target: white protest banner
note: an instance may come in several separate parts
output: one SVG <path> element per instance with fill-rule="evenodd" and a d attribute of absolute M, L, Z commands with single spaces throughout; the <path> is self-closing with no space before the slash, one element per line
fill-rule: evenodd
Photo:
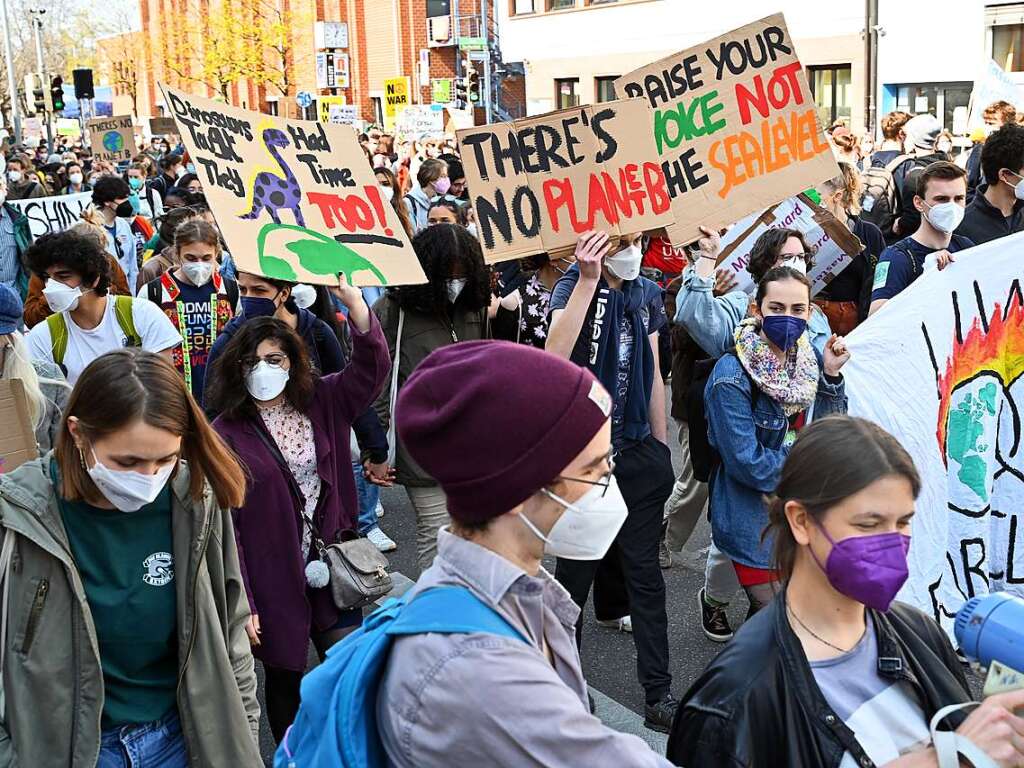
<path fill-rule="evenodd" d="M 424 134 L 441 134 L 444 130 L 444 110 L 440 107 L 435 109 L 428 105 L 411 105 L 404 108 L 399 115 L 396 124 L 396 135 L 410 139 L 418 139 Z"/>
<path fill-rule="evenodd" d="M 807 275 L 812 283 L 812 293 L 816 294 L 849 265 L 853 258 L 863 250 L 863 244 L 846 226 L 840 223 L 826 210 L 818 206 L 806 196 L 802 194 L 783 201 L 759 214 L 752 214 L 734 225 L 722 238 L 722 251 L 719 268 L 727 269 L 737 281 L 739 288 L 752 294 L 756 287 L 747 269 L 752 248 L 759 237 L 770 229 L 788 228 L 800 231 L 814 254 L 814 265 Z"/>
<path fill-rule="evenodd" d="M 1024 304 L 1021 256 L 1024 233 L 1005 237 L 957 254 L 957 261 L 942 271 L 929 271 L 848 337 L 852 358 L 844 368 L 850 414 L 871 419 L 896 436 L 912 456 L 923 483 L 916 505 L 909 556 L 910 578 L 898 596 L 930 614 L 950 633 L 956 611 L 971 597 L 1005 589 L 1024 597 L 1024 448 L 1020 413 L 1024 405 Z"/>
<path fill-rule="evenodd" d="M 1024 89 L 994 61 L 990 60 L 986 63 L 983 71 L 975 81 L 970 100 L 971 107 L 968 122 L 968 130 L 980 127 L 984 124 L 983 115 L 984 109 L 994 102 L 1002 100 L 1011 103 L 1019 110 L 1024 109 Z"/>
<path fill-rule="evenodd" d="M 63 231 L 79 221 L 82 211 L 91 203 L 92 192 L 7 201 L 28 218 L 33 239 L 48 233 Z"/>

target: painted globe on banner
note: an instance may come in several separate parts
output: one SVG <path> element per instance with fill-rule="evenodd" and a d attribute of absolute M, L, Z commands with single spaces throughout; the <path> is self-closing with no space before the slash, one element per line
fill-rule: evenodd
<path fill-rule="evenodd" d="M 124 148 L 124 140 L 122 135 L 116 131 L 111 131 L 104 134 L 102 143 L 105 149 L 110 152 L 121 152 Z"/>

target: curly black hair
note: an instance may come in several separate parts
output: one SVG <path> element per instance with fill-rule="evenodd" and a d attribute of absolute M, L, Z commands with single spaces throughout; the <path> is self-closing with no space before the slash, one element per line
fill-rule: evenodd
<path fill-rule="evenodd" d="M 258 414 L 257 406 L 249 393 L 245 383 L 246 370 L 242 361 L 255 355 L 258 347 L 264 340 L 274 340 L 290 360 L 289 377 L 284 390 L 285 397 L 292 406 L 302 412 L 306 412 L 313 399 L 316 379 L 305 344 L 300 336 L 284 322 L 272 317 L 257 317 L 243 323 L 216 359 L 207 377 L 208 385 L 205 405 L 209 410 L 233 419 L 255 418 Z"/>
<path fill-rule="evenodd" d="M 480 243 L 465 227 L 455 224 L 438 224 L 427 227 L 414 237 L 412 244 L 428 282 L 420 285 L 402 286 L 388 290 L 403 309 L 430 313 L 443 318 L 450 317 L 453 309 L 469 312 L 480 311 L 491 303 L 491 272 L 484 262 Z M 457 272 L 465 277 L 467 282 L 454 305 L 449 302 L 446 282 Z"/>
<path fill-rule="evenodd" d="M 1017 175 L 1024 166 L 1024 127 L 1015 123 L 1008 123 L 989 135 L 982 146 L 981 155 L 981 165 L 985 178 L 989 184 L 996 184 L 999 180 L 999 170 L 1006 169 Z"/>
<path fill-rule="evenodd" d="M 119 176 L 109 175 L 103 175 L 93 184 L 92 199 L 95 204 L 99 205 L 116 200 L 120 198 L 126 198 L 130 196 L 131 192 L 130 188 L 125 180 Z"/>
<path fill-rule="evenodd" d="M 771 228 L 760 235 L 752 247 L 747 270 L 751 275 L 754 281 L 759 283 L 768 271 L 774 267 L 780 251 L 790 237 L 797 238 L 801 243 L 804 253 L 811 254 L 811 249 L 802 233 L 798 230 L 785 228 Z M 813 266 L 813 258 L 808 256 L 807 266 L 808 270 Z"/>
<path fill-rule="evenodd" d="M 36 239 L 26 252 L 25 259 L 30 270 L 41 279 L 45 281 L 50 270 L 56 265 L 64 266 L 82 278 L 82 285 L 86 287 L 96 284 L 93 289 L 96 294 L 102 296 L 106 294 L 110 284 L 111 272 L 109 256 L 96 239 L 69 230 L 60 232 L 45 234 Z"/>

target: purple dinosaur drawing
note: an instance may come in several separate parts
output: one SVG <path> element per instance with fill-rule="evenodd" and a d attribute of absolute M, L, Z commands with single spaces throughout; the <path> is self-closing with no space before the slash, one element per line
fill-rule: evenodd
<path fill-rule="evenodd" d="M 284 132 L 275 128 L 266 128 L 262 134 L 262 139 L 267 150 L 274 158 L 284 173 L 284 177 L 268 171 L 259 172 L 252 181 L 252 206 L 249 212 L 240 216 L 241 219 L 257 219 L 265 209 L 275 224 L 280 224 L 279 210 L 290 208 L 298 225 L 305 227 L 300 207 L 302 193 L 295 175 L 281 157 L 277 148 L 289 146 L 289 140 Z"/>

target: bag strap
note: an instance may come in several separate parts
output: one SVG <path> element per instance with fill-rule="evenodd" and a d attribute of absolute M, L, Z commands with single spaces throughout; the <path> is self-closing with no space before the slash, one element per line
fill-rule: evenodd
<path fill-rule="evenodd" d="M 2 681 L 7 643 L 7 638 L 9 598 L 9 572 L 13 556 L 14 538 L 15 534 L 7 529 L 4 534 L 3 543 L 0 549 L 0 584 L 2 584 L 2 597 L 0 597 L 0 722 L 6 722 L 6 703 Z"/>
<path fill-rule="evenodd" d="M 525 643 L 527 639 L 495 610 L 484 603 L 467 588 L 456 586 L 445 586 L 428 589 L 420 593 L 404 606 L 398 616 L 386 629 L 388 635 L 412 635 L 430 633 L 450 634 L 467 633 L 487 633 L 519 640 Z"/>
<path fill-rule="evenodd" d="M 938 731 L 938 725 L 949 715 L 957 711 L 978 706 L 980 702 L 967 702 L 946 706 L 937 711 L 931 720 L 929 727 L 932 738 L 932 743 L 936 753 L 939 768 L 957 768 L 961 765 L 960 756 L 966 757 L 975 768 L 997 768 L 997 764 L 976 745 L 965 737 L 960 735 L 953 731 Z"/>
<path fill-rule="evenodd" d="M 63 313 L 55 313 L 48 316 L 46 320 L 50 333 L 52 354 L 54 362 L 58 367 L 64 368 L 64 360 L 68 344 L 68 328 Z"/>
<path fill-rule="evenodd" d="M 891 174 L 894 172 L 897 167 L 907 160 L 912 158 L 911 156 L 906 154 L 900 154 L 891 161 L 884 167 L 887 172 Z"/>
<path fill-rule="evenodd" d="M 401 345 L 404 326 L 404 310 L 399 306 L 399 317 L 396 340 L 396 346 L 394 358 L 392 362 L 391 383 L 389 402 L 389 423 L 387 436 L 388 442 L 388 465 L 394 465 L 396 454 L 396 440 L 397 436 L 395 414 L 397 400 Z"/>
<path fill-rule="evenodd" d="M 138 334 L 135 327 L 132 309 L 133 304 L 133 300 L 131 296 L 117 295 L 114 298 L 115 305 L 114 306 L 115 316 L 119 325 L 129 341 L 129 346 L 138 347 L 142 346 L 141 338 Z"/>

